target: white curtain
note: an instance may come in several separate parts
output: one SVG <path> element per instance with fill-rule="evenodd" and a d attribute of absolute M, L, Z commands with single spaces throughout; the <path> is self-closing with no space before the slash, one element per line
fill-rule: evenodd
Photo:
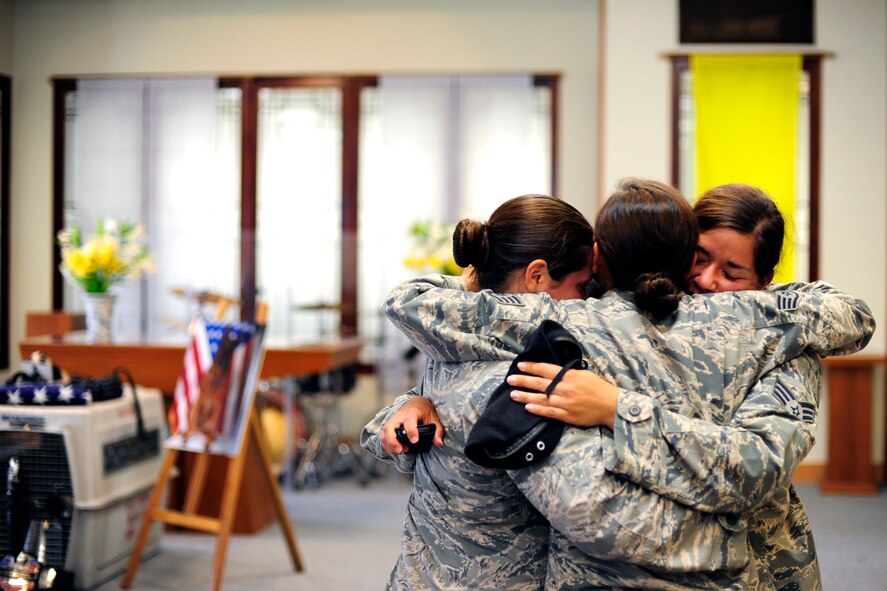
<path fill-rule="evenodd" d="M 211 291 L 233 298 L 239 297 L 239 223 L 240 219 L 239 170 L 239 141 L 218 142 L 234 126 L 239 136 L 240 118 L 231 116 L 230 109 L 225 117 L 217 117 L 217 91 L 215 79 L 199 79 L 154 79 L 149 82 L 148 108 L 150 123 L 148 131 L 150 151 L 148 162 L 148 221 L 151 250 L 156 260 L 157 272 L 148 279 L 148 328 L 157 331 L 181 332 L 181 324 L 187 324 L 194 311 L 193 304 L 170 292 L 174 287 L 189 292 Z"/>
<path fill-rule="evenodd" d="M 454 224 L 464 216 L 484 220 L 502 201 L 520 194 L 551 191 L 550 109 L 547 92 L 535 89 L 529 76 L 407 77 L 383 77 L 378 88 L 364 89 L 361 108 L 358 236 L 341 236 L 342 97 L 339 89 L 298 88 L 264 89 L 259 93 L 257 227 L 257 285 L 259 296 L 269 302 L 269 336 L 293 338 L 336 332 L 339 318 L 336 312 L 313 312 L 313 308 L 339 305 L 342 241 L 358 240 L 360 334 L 371 340 L 384 330 L 377 308 L 392 286 L 414 273 L 402 264 L 410 246 L 409 228 L 415 221 L 430 220 Z M 236 89 L 218 89 L 213 79 L 155 79 L 151 80 L 83 80 L 79 82 L 77 119 L 70 125 L 68 218 L 90 230 L 99 216 L 112 216 L 146 223 L 158 271 L 142 283 L 126 285 L 119 295 L 114 330 L 116 336 L 157 336 L 180 330 L 194 308 L 169 293 L 171 288 L 239 295 L 239 245 L 240 97 Z M 81 305 L 72 292 L 66 299 L 72 309 Z"/>
<path fill-rule="evenodd" d="M 529 76 L 503 76 L 499 77 L 464 77 L 460 79 L 460 148 L 458 156 L 462 172 L 459 199 L 459 216 L 485 220 L 499 204 L 515 196 L 532 193 L 550 194 L 551 190 L 550 129 L 550 112 L 544 108 L 544 117 L 537 101 L 538 94 Z"/>
<path fill-rule="evenodd" d="M 363 100 L 359 227 L 359 298 L 361 334 L 371 340 L 399 339 L 380 318 L 378 310 L 384 296 L 397 283 L 415 274 L 402 263 L 410 248 L 409 229 L 415 221 L 432 220 L 453 224 L 464 217 L 485 220 L 500 203 L 519 194 L 551 192 L 550 108 L 543 95 L 534 88 L 530 76 L 493 76 L 431 77 L 389 76 L 381 78 L 374 100 Z"/>
<path fill-rule="evenodd" d="M 152 79 L 78 80 L 76 118 L 68 128 L 72 136 L 71 144 L 66 222 L 77 222 L 88 235 L 102 216 L 143 223 L 148 231 L 150 251 L 156 262 L 156 272 L 142 282 L 124 283 L 114 290 L 118 295 L 112 333 L 116 339 L 157 338 L 169 333 L 180 333 L 189 313 L 187 301 L 170 296 L 170 288 L 210 289 L 237 296 L 238 183 L 220 166 L 216 149 L 216 83 L 212 78 L 178 79 Z M 69 309 L 81 306 L 77 293 L 69 287 L 66 297 Z"/>
<path fill-rule="evenodd" d="M 289 341 L 326 334 L 337 334 L 339 315 L 335 310 L 324 310 L 323 306 L 335 306 L 340 302 L 341 250 L 341 165 L 342 159 L 341 92 L 334 88 L 291 88 L 287 89 L 263 89 L 259 92 L 257 227 L 257 285 L 260 297 L 269 303 L 268 337 Z"/>

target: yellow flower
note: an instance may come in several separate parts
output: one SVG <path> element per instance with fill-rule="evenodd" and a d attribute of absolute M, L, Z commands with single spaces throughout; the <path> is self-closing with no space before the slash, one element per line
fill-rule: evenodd
<path fill-rule="evenodd" d="M 420 273 L 435 272 L 452 275 L 459 275 L 462 269 L 455 262 L 452 252 L 452 241 L 453 225 L 431 221 L 420 221 L 413 224 L 410 230 L 413 240 L 413 244 L 409 252 L 403 261 L 405 266 Z"/>
<path fill-rule="evenodd" d="M 119 223 L 111 219 L 100 219 L 95 233 L 83 244 L 79 227 L 73 226 L 64 229 L 58 233 L 57 238 L 61 249 L 62 261 L 60 269 L 68 280 L 89 293 L 105 293 L 115 284 L 126 279 L 133 279 L 153 270 L 153 263 L 149 257 L 145 243 L 146 236 L 140 224 Z"/>

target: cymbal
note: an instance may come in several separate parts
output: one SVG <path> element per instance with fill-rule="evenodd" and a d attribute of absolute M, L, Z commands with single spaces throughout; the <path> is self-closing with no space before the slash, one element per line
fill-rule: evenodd
<path fill-rule="evenodd" d="M 194 300 L 201 304 L 211 303 L 216 304 L 220 302 L 225 301 L 231 304 L 239 304 L 238 299 L 205 290 L 194 290 L 177 287 L 172 287 L 169 292 L 176 296 Z"/>

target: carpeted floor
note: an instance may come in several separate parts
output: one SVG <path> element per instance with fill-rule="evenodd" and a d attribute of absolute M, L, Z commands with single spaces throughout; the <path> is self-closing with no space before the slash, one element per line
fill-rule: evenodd
<path fill-rule="evenodd" d="M 411 484 L 405 477 L 392 473 L 374 480 L 365 488 L 346 478 L 329 481 L 317 489 L 285 492 L 286 502 L 306 567 L 303 573 L 293 572 L 280 529 L 274 524 L 256 535 L 234 537 L 229 545 L 223 588 L 227 591 L 265 590 L 270 591 L 357 591 L 383 589 L 389 572 L 398 554 L 402 519 Z M 887 490 L 872 497 L 823 496 L 816 485 L 800 485 L 798 489 L 808 509 L 820 556 L 825 591 L 887 591 Z M 146 591 L 178 591 L 205 590 L 209 586 L 215 538 L 207 535 L 186 533 L 165 533 L 162 539 L 159 553 L 141 564 L 132 589 Z M 118 591 L 120 582 L 118 577 L 98 587 L 98 591 Z"/>
<path fill-rule="evenodd" d="M 356 591 L 382 589 L 398 554 L 404 509 L 411 489 L 411 481 L 405 476 L 392 473 L 373 480 L 367 487 L 358 486 L 353 479 L 345 478 L 328 481 L 316 490 L 284 491 L 285 502 L 294 527 L 305 569 L 302 573 L 294 572 L 282 533 L 276 522 L 257 534 L 232 536 L 228 549 L 223 586 L 224 591 Z M 198 533 L 176 533 L 163 534 L 159 553 L 141 563 L 131 589 L 141 591 L 205 591 L 210 585 L 215 537 Z M 118 577 L 98 587 L 96 591 L 116 591 L 120 589 Z"/>

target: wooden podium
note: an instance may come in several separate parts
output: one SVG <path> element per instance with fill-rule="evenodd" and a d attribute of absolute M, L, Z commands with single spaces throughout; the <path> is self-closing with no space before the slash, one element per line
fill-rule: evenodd
<path fill-rule="evenodd" d="M 887 366 L 887 359 L 881 356 L 852 355 L 845 357 L 830 357 L 822 360 L 827 369 L 829 402 L 828 417 L 828 455 L 824 478 L 821 484 L 821 490 L 826 493 L 871 495 L 879 493 L 879 483 L 874 470 L 872 454 L 874 377 L 876 368 Z M 887 455 L 887 441 L 881 443 Z"/>

